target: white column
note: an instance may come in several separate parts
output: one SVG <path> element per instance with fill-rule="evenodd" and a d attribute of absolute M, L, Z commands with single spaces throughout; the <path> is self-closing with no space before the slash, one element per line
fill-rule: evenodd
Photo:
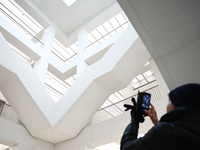
<path fill-rule="evenodd" d="M 168 87 L 159 70 L 154 60 L 151 58 L 149 62 L 150 62 L 151 67 L 156 78 L 157 82 L 159 86 L 159 89 L 162 97 L 165 98 L 163 97 L 168 97 L 168 93 L 170 92 Z"/>
<path fill-rule="evenodd" d="M 46 29 L 45 30 L 42 40 L 42 42 L 45 44 L 41 47 L 43 50 L 43 54 L 42 58 L 41 58 L 35 62 L 35 63 L 34 67 L 33 67 L 41 81 L 44 83 L 46 74 L 48 67 L 49 62 L 48 59 L 49 59 L 52 47 L 54 38 L 55 36 L 55 30 L 51 26 Z"/>
<path fill-rule="evenodd" d="M 88 44 L 88 34 L 85 30 L 84 28 L 83 30 L 81 30 L 78 34 L 78 50 L 77 61 L 78 59 L 77 68 L 77 78 L 88 66 L 88 64 L 83 60 L 83 56 L 85 52 L 85 48 Z"/>
<path fill-rule="evenodd" d="M 74 148 L 74 150 L 94 150 L 90 147 L 86 146 L 82 146 Z"/>
<path fill-rule="evenodd" d="M 9 148 L 11 149 L 9 150 L 32 150 L 32 147 L 28 145 L 22 144 L 18 144 Z"/>

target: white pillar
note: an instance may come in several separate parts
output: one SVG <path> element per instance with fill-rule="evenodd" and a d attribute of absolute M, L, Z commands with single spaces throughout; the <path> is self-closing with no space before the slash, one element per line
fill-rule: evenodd
<path fill-rule="evenodd" d="M 82 58 L 85 52 L 85 48 L 88 44 L 88 34 L 85 30 L 84 28 L 83 30 L 81 30 L 78 34 L 78 56 L 77 54 L 78 59 L 76 60 L 78 60 L 77 67 L 77 78 L 88 66 L 88 65 Z"/>
<path fill-rule="evenodd" d="M 157 82 L 159 86 L 159 89 L 162 97 L 165 98 L 163 97 L 168 97 L 168 93 L 170 92 L 168 87 L 159 70 L 154 60 L 151 58 L 149 62 L 150 62 L 151 67 L 156 78 Z"/>
<path fill-rule="evenodd" d="M 88 44 L 88 34 L 86 30 L 84 29 L 80 31 L 79 30 L 78 37 L 78 57 L 81 53 L 82 55 L 85 51 L 85 48 Z"/>
<path fill-rule="evenodd" d="M 41 58 L 35 62 L 35 63 L 34 67 L 33 67 L 41 81 L 44 83 L 46 74 L 48 67 L 49 62 L 48 59 L 49 59 L 52 47 L 54 38 L 55 36 L 55 30 L 51 26 L 46 29 L 45 30 L 42 40 L 42 42 L 45 44 L 41 47 L 43 50 L 43 54 L 42 58 Z"/>
<path fill-rule="evenodd" d="M 86 146 L 82 146 L 74 148 L 74 150 L 93 150 L 93 148 Z"/>

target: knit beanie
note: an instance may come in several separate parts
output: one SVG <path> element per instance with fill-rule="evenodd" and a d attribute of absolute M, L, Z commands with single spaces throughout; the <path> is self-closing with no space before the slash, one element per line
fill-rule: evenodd
<path fill-rule="evenodd" d="M 200 84 L 192 83 L 188 84 L 186 84 L 178 87 L 173 90 L 169 93 L 169 98 L 172 103 L 175 107 L 186 106 L 193 106 L 200 107 Z"/>

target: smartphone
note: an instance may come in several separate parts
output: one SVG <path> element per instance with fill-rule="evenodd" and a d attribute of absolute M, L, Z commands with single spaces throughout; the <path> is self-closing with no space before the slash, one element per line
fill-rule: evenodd
<path fill-rule="evenodd" d="M 143 96 L 142 109 L 142 110 L 145 116 L 147 114 L 143 111 L 145 110 L 149 110 L 150 103 L 151 95 L 152 94 L 146 93 L 144 91 Z"/>
<path fill-rule="evenodd" d="M 143 111 L 146 110 L 149 110 L 150 103 L 151 95 L 150 93 L 143 92 L 139 92 L 138 90 L 138 97 L 137 102 L 136 111 L 142 111 L 142 112 L 145 116 L 147 114 Z"/>

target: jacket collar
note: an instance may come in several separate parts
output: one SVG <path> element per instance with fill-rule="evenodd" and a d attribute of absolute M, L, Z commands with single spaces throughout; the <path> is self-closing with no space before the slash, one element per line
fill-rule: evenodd
<path fill-rule="evenodd" d="M 178 107 L 174 109 L 162 116 L 159 122 L 171 122 L 183 120 L 188 120 L 192 119 L 191 116 L 196 116 L 200 117 L 200 108 L 198 107 Z"/>

